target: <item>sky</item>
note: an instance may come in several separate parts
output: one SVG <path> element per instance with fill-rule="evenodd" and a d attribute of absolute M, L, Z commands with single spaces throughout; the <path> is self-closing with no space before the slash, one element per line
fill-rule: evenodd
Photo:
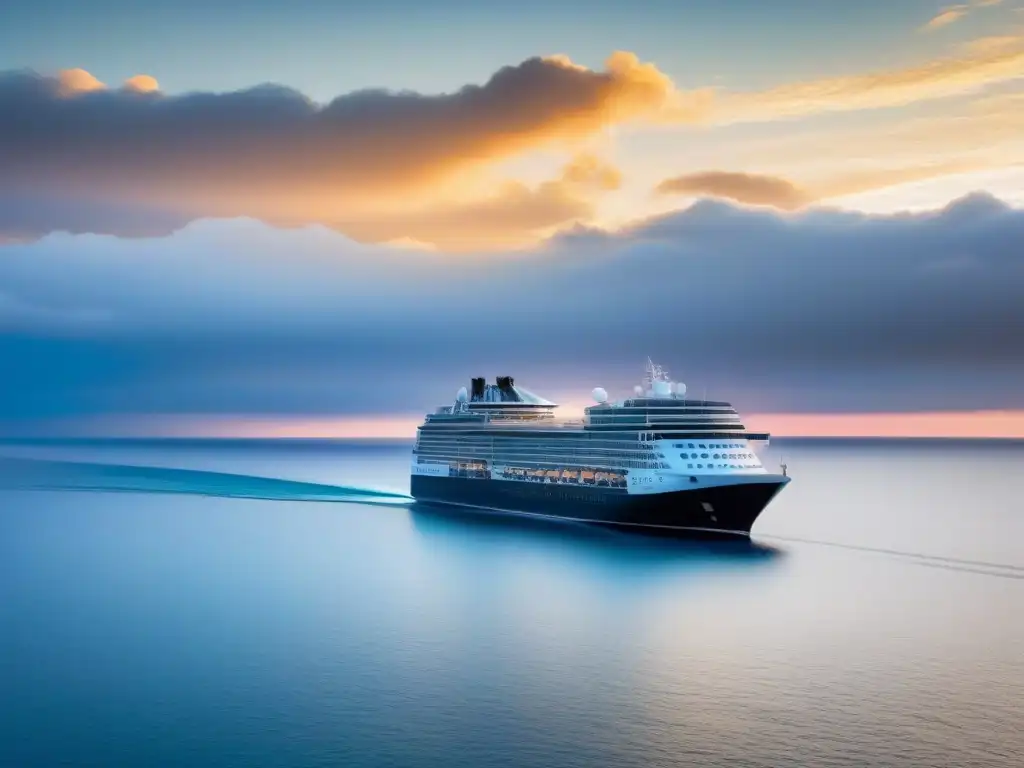
<path fill-rule="evenodd" d="M 594 385 L 629 392 L 650 354 L 697 392 L 731 400 L 760 427 L 791 434 L 1024 435 L 1024 2 L 1016 0 L 841 2 L 777 1 L 435 3 L 247 2 L 39 1 L 0 13 L 0 435 L 85 434 L 410 435 L 420 414 L 448 401 L 469 376 L 506 374 L 579 412 Z"/>

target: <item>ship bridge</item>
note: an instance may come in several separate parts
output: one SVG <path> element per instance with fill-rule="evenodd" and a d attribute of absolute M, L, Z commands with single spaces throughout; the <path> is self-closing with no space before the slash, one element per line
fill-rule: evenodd
<path fill-rule="evenodd" d="M 642 385 L 635 387 L 633 397 L 612 403 L 607 402 L 607 394 L 602 388 L 595 389 L 593 394 L 598 404 L 585 408 L 585 429 L 591 431 L 612 431 L 635 430 L 650 434 L 652 439 L 687 437 L 711 439 L 741 439 L 767 442 L 769 434 L 748 432 L 739 415 L 729 402 L 687 398 L 685 384 L 670 381 L 667 372 L 648 358 L 645 377 Z"/>
<path fill-rule="evenodd" d="M 697 436 L 710 439 L 723 438 L 740 438 L 749 440 L 766 441 L 768 434 L 748 432 L 736 410 L 728 402 L 687 399 L 673 396 L 669 397 L 636 397 L 612 404 L 599 404 L 586 408 L 585 429 L 593 431 L 619 431 L 626 430 L 653 431 L 671 436 Z"/>

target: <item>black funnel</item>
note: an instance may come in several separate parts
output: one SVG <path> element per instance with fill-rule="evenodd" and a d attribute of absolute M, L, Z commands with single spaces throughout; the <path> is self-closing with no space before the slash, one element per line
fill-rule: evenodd
<path fill-rule="evenodd" d="M 483 399 L 485 390 L 485 377 L 474 377 L 471 381 L 471 400 L 475 401 Z"/>

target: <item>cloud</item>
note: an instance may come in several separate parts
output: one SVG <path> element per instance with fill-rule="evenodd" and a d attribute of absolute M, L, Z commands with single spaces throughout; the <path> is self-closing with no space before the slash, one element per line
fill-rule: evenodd
<path fill-rule="evenodd" d="M 797 210 L 821 201 L 936 177 L 981 170 L 986 166 L 978 161 L 956 161 L 893 169 L 878 168 L 846 173 L 814 184 L 801 186 L 787 179 L 776 176 L 723 171 L 704 171 L 682 175 L 664 180 L 654 190 L 659 194 L 677 194 L 697 197 L 704 196 L 723 198 L 749 205 L 769 206 L 783 210 Z"/>
<path fill-rule="evenodd" d="M 966 4 L 961 4 L 957 5 L 949 6 L 940 11 L 922 27 L 922 30 L 927 31 L 938 29 L 953 23 L 962 18 L 970 11 L 970 6 Z"/>
<path fill-rule="evenodd" d="M 619 188 L 622 176 L 619 170 L 593 156 L 584 154 L 576 157 L 563 168 L 561 176 L 533 187 L 514 181 L 507 182 L 491 195 L 473 201 L 450 204 L 437 204 L 403 212 L 399 215 L 367 216 L 334 222 L 334 227 L 364 242 L 424 243 L 454 252 L 501 249 L 532 244 L 545 234 L 574 221 L 591 219 L 594 214 L 593 195 Z"/>
<path fill-rule="evenodd" d="M 825 131 L 808 125 L 760 137 L 720 140 L 715 147 L 711 162 L 731 164 L 722 170 L 754 170 L 782 176 L 804 189 L 826 186 L 831 193 L 851 176 L 865 175 L 860 191 L 878 190 L 887 185 L 980 171 L 1021 169 L 1024 158 L 1024 91 L 1003 89 L 986 92 L 952 107 L 878 122 L 854 122 Z M 947 200 L 966 191 L 959 181 L 951 181 Z M 989 182 L 964 179 L 962 183 L 983 186 Z M 702 159 L 694 153 L 693 162 Z M 905 205 L 897 196 L 893 201 Z"/>
<path fill-rule="evenodd" d="M 245 216 L 324 222 L 363 213 L 368 200 L 391 195 L 436 192 L 436 186 L 459 172 L 555 142 L 573 142 L 615 124 L 659 111 L 672 86 L 667 77 L 627 52 L 611 55 L 604 71 L 592 71 L 561 57 L 531 59 L 498 71 L 484 84 L 433 97 L 409 92 L 359 91 L 319 106 L 292 89 L 268 85 L 233 93 L 161 94 L 153 77 L 132 77 L 121 90 L 110 90 L 82 69 L 51 78 L 28 72 L 0 74 L 0 197 L 74 196 L 111 205 L 128 201 L 162 208 L 188 218 Z"/>
<path fill-rule="evenodd" d="M 1011 51 L 1022 46 L 1022 35 L 1003 34 L 980 37 L 962 44 L 961 50 L 970 55 L 984 54 L 993 52 L 998 53 Z"/>
<path fill-rule="evenodd" d="M 8 246 L 0 263 L 0 283 L 9 302 L 52 308 L 86 307 L 110 319 L 72 333 L 25 318 L 0 335 L 5 374 L 0 380 L 0 422 L 19 421 L 26 429 L 50 419 L 155 413 L 331 414 L 421 412 L 447 401 L 468 376 L 510 373 L 543 395 L 582 400 L 594 385 L 627 392 L 645 355 L 654 355 L 695 390 L 734 400 L 747 412 L 1023 409 L 1024 309 L 1019 299 L 1024 289 L 1024 212 L 976 194 L 940 211 L 874 216 L 813 209 L 785 216 L 708 201 L 613 232 L 573 231 L 536 250 L 487 259 L 454 258 L 450 254 L 360 245 L 319 227 L 279 231 L 248 220 L 193 224 L 169 238 L 129 242 L 92 236 L 51 236 L 32 244 Z"/>
<path fill-rule="evenodd" d="M 26 71 L 0 73 L 0 206 L 32 208 L 31 223 L 0 224 L 0 240 L 60 230 L 123 234 L 150 234 L 202 218 L 250 217 L 289 225 L 317 223 L 392 241 L 426 227 L 422 219 L 434 209 L 454 226 L 469 194 L 486 199 L 549 200 L 554 209 L 521 217 L 527 226 L 516 233 L 504 228 L 492 240 L 519 244 L 551 224 L 574 220 L 589 202 L 571 204 L 552 187 L 537 190 L 508 184 L 490 192 L 481 187 L 481 171 L 494 163 L 542 148 L 577 151 L 582 140 L 629 120 L 680 125 L 773 120 L 833 111 L 889 107 L 962 93 L 1024 75 L 1024 38 L 1021 46 L 1005 40 L 914 67 L 792 83 L 748 94 L 710 89 L 680 90 L 655 66 L 626 51 L 611 55 L 602 70 L 590 70 L 562 56 L 534 58 L 500 69 L 482 85 L 468 85 L 453 93 L 434 95 L 376 90 L 352 92 L 321 105 L 284 86 L 266 85 L 231 93 L 166 94 L 152 76 L 138 75 L 111 89 L 84 70 L 67 70 L 52 78 Z M 451 246 L 461 233 L 434 227 L 433 245 Z M 484 241 L 474 235 L 472 248 Z"/>
<path fill-rule="evenodd" d="M 191 217 L 173 210 L 151 205 L 93 200 L 86 198 L 51 195 L 39 196 L 35 193 L 0 193 L 0 242 L 4 237 L 13 242 L 33 240 L 55 231 L 77 234 L 92 233 L 132 238 L 168 235 L 187 224 Z"/>
<path fill-rule="evenodd" d="M 1002 0 L 973 0 L 969 3 L 948 6 L 942 9 L 922 27 L 921 31 L 930 32 L 947 26 L 963 18 L 976 9 L 992 7 L 1002 4 Z"/>
<path fill-rule="evenodd" d="M 105 85 L 86 70 L 76 68 L 61 71 L 56 78 L 55 87 L 56 93 L 63 97 L 105 89 Z"/>
<path fill-rule="evenodd" d="M 729 123 L 799 117 L 820 113 L 899 107 L 918 102 L 966 94 L 996 83 L 1010 81 L 1024 76 L 1024 37 L 1017 36 L 1017 44 L 971 51 L 963 50 L 957 55 L 932 60 L 920 65 L 788 84 L 760 92 L 738 93 L 724 93 L 717 95 L 709 119 L 719 123 Z"/>
<path fill-rule="evenodd" d="M 786 210 L 790 210 L 802 207 L 813 201 L 813 196 L 786 179 L 765 175 L 720 171 L 703 171 L 666 179 L 657 186 L 656 191 L 661 194 L 680 194 L 694 196 L 708 196 L 725 198 L 752 205 L 767 205 Z"/>
<path fill-rule="evenodd" d="M 147 93 L 154 92 L 159 90 L 159 85 L 156 79 L 148 75 L 136 75 L 126 80 L 124 84 L 125 89 L 141 93 Z"/>

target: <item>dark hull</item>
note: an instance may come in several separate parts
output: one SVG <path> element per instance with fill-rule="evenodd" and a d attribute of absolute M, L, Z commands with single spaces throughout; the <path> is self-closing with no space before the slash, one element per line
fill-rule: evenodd
<path fill-rule="evenodd" d="M 430 503 L 450 504 L 490 511 L 537 515 L 656 532 L 700 533 L 748 536 L 755 520 L 785 483 L 778 480 L 698 488 L 654 494 L 630 494 L 624 489 L 577 486 L 571 487 L 548 483 L 412 475 L 411 492 L 417 500 Z"/>

